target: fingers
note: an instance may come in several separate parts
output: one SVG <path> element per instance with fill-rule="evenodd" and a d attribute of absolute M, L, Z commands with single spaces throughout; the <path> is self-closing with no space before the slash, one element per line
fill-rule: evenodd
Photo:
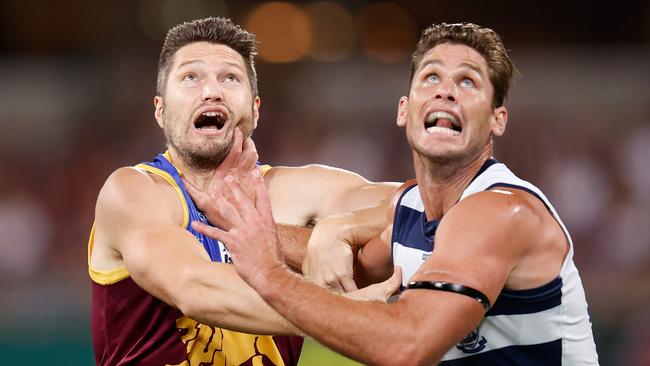
<path fill-rule="evenodd" d="M 356 284 L 354 280 L 349 276 L 344 276 L 346 277 L 341 278 L 341 284 L 345 292 L 348 292 L 355 291 L 358 289 Z"/>
<path fill-rule="evenodd" d="M 256 211 L 252 201 L 251 200 L 241 187 L 239 183 L 235 181 L 235 177 L 229 175 L 224 178 L 229 191 L 230 191 L 231 197 L 227 197 L 228 201 L 233 205 L 234 209 L 241 217 L 247 221 L 255 215 Z"/>
<path fill-rule="evenodd" d="M 398 290 L 402 283 L 402 268 L 399 266 L 395 266 L 393 274 L 389 279 L 385 281 L 387 285 L 387 295 L 390 295 L 394 293 Z"/>
<path fill-rule="evenodd" d="M 329 274 L 330 275 L 321 276 L 310 279 L 314 282 L 320 286 L 328 289 L 333 292 L 340 293 L 345 293 L 345 290 L 336 276 Z"/>
<path fill-rule="evenodd" d="M 235 166 L 240 158 L 243 148 L 243 138 L 242 133 L 238 127 L 236 127 L 233 132 L 233 139 L 230 151 L 220 166 L 226 169 L 229 169 Z"/>
<path fill-rule="evenodd" d="M 256 169 L 251 173 L 252 177 L 253 185 L 255 192 L 255 202 L 257 210 L 263 219 L 267 221 L 274 221 L 273 218 L 271 205 L 269 195 L 261 175 L 260 171 Z"/>
<path fill-rule="evenodd" d="M 243 145 L 243 149 L 235 168 L 241 172 L 242 178 L 247 174 L 252 171 L 255 167 L 258 159 L 258 154 L 253 140 L 249 137 L 244 141 Z"/>
<path fill-rule="evenodd" d="M 182 176 L 181 179 L 188 193 L 192 199 L 199 208 L 204 209 L 207 203 L 209 202 L 210 198 L 207 194 L 200 190 L 195 186 L 184 178 Z"/>
<path fill-rule="evenodd" d="M 204 224 L 198 221 L 193 221 L 190 226 L 199 233 L 201 234 L 220 241 L 224 243 L 228 242 L 230 244 L 232 237 L 228 232 L 212 226 Z"/>
<path fill-rule="evenodd" d="M 401 284 L 401 267 L 396 266 L 393 275 L 388 279 L 383 282 L 375 284 L 369 286 L 353 292 L 347 293 L 346 296 L 357 300 L 391 302 L 391 295 L 395 293 Z"/>

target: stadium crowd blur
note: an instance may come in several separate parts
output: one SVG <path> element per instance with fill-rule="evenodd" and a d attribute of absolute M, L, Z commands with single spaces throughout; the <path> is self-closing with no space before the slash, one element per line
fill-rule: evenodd
<path fill-rule="evenodd" d="M 547 193 L 574 237 L 576 258 L 587 293 L 601 365 L 650 365 L 650 203 L 650 3 L 641 1 L 608 8 L 592 2 L 536 5 L 515 1 L 457 4 L 435 1 L 372 2 L 360 1 L 278 3 L 192 0 L 90 2 L 79 0 L 60 2 L 12 0 L 0 4 L 0 164 L 0 364 L 87 364 L 91 361 L 89 330 L 90 287 L 86 269 L 86 240 L 91 227 L 96 196 L 105 178 L 116 168 L 144 161 L 163 149 L 162 133 L 153 119 L 153 100 L 158 53 L 166 28 L 181 21 L 211 15 L 229 16 L 259 36 L 260 48 L 258 71 L 262 103 L 260 124 L 254 136 L 262 161 L 272 165 L 328 164 L 356 171 L 373 180 L 404 180 L 414 176 L 404 132 L 394 124 L 398 99 L 408 88 L 408 54 L 424 26 L 441 21 L 470 21 L 493 28 L 502 36 L 520 73 L 509 98 L 510 121 L 506 135 L 496 141 L 496 158 L 507 162 L 517 174 L 537 184 Z"/>

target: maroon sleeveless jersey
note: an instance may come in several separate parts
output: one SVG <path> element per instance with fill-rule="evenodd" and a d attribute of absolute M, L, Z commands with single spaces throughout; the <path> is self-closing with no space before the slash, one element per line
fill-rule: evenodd
<path fill-rule="evenodd" d="M 186 366 L 197 365 L 240 365 L 244 366 L 263 365 L 297 365 L 302 345 L 302 338 L 281 336 L 276 337 L 251 335 L 208 326 L 197 322 L 185 316 L 176 309 L 157 299 L 139 287 L 131 278 L 128 277 L 116 283 L 105 285 L 92 281 L 92 333 L 96 365 L 181 365 Z"/>
<path fill-rule="evenodd" d="M 92 281 L 92 335 L 96 365 L 107 366 L 121 365 L 156 366 L 168 365 L 197 366 L 222 365 L 227 366 L 295 366 L 298 362 L 303 340 L 299 337 L 256 335 L 232 331 L 199 323 L 140 288 L 133 280 L 125 267 L 107 271 L 97 270 L 90 265 L 90 256 L 93 247 L 94 227 L 88 245 L 89 274 Z M 190 230 L 190 214 L 195 208 L 187 195 L 174 167 L 170 164 L 157 167 L 139 164 L 138 168 L 161 176 L 177 189 L 180 199 L 187 208 L 183 226 Z"/>

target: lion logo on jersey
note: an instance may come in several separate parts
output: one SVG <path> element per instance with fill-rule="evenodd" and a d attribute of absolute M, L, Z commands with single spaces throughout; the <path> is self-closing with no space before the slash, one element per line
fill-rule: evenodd
<path fill-rule="evenodd" d="M 482 336 L 480 336 L 478 327 L 468 335 L 468 336 L 459 343 L 455 347 L 465 353 L 472 354 L 477 353 L 483 350 L 486 346 L 487 340 Z"/>
<path fill-rule="evenodd" d="M 260 336 L 232 331 L 215 327 L 208 326 L 197 322 L 187 316 L 177 319 L 177 328 L 185 333 L 180 337 L 187 348 L 187 360 L 177 366 L 223 365 L 230 366 L 251 366 L 255 365 L 266 366 L 284 366 L 283 360 L 271 336 Z"/>

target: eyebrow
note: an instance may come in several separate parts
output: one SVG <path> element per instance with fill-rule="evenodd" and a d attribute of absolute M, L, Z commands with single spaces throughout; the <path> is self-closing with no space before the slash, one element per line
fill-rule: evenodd
<path fill-rule="evenodd" d="M 485 75 L 484 74 L 479 67 L 472 63 L 465 62 L 461 62 L 460 66 L 471 70 L 475 72 L 481 76 Z M 444 66 L 443 62 L 439 60 L 435 59 L 431 59 L 422 63 L 418 71 L 418 73 L 429 65 L 431 65 Z"/>

